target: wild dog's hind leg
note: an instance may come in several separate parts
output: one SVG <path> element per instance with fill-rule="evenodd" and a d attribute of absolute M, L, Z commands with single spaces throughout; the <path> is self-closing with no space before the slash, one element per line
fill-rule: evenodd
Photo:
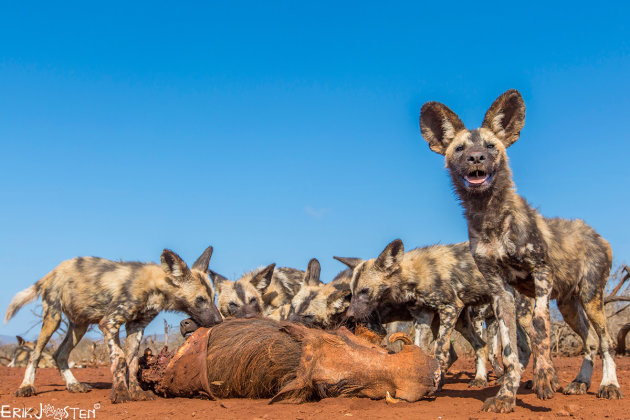
<path fill-rule="evenodd" d="M 483 388 L 487 386 L 487 371 L 486 360 L 488 356 L 488 346 L 483 340 L 484 309 L 479 307 L 471 308 L 464 308 L 464 313 L 459 317 L 455 328 L 471 345 L 475 352 L 475 363 L 476 367 L 475 374 L 475 378 L 467 386 L 474 387 Z"/>
<path fill-rule="evenodd" d="M 607 331 L 606 318 L 603 307 L 602 291 L 588 301 L 582 300 L 586 314 L 591 322 L 595 331 L 599 338 L 601 355 L 603 363 L 603 377 L 598 392 L 598 398 L 619 399 L 623 398 L 618 382 L 616 374 L 616 368 L 614 360 L 610 353 L 611 341 Z"/>
<path fill-rule="evenodd" d="M 99 327 L 109 348 L 112 378 L 113 384 L 110 398 L 113 403 L 117 403 L 130 401 L 131 397 L 129 391 L 126 380 L 127 372 L 127 367 L 124 353 L 120 345 L 119 334 L 119 330 L 124 320 L 120 319 L 113 319 L 105 317 L 99 323 Z"/>
<path fill-rule="evenodd" d="M 151 392 L 142 390 L 139 384 L 137 376 L 139 359 L 138 361 L 138 350 L 143 336 L 143 332 L 148 322 L 141 322 L 137 323 L 131 322 L 126 323 L 126 331 L 127 335 L 125 352 L 128 365 L 128 378 L 129 376 L 128 386 L 131 397 L 134 400 L 151 400 L 155 399 L 155 395 Z"/>
<path fill-rule="evenodd" d="M 60 373 L 65 381 L 68 391 L 73 392 L 87 392 L 93 388 L 86 384 L 81 383 L 75 378 L 70 369 L 68 363 L 69 356 L 72 350 L 83 337 L 88 327 L 88 324 L 78 325 L 70 322 L 66 336 L 61 344 L 54 354 L 54 358 Z"/>
<path fill-rule="evenodd" d="M 550 317 L 549 303 L 552 290 L 552 279 L 550 268 L 544 265 L 535 268 L 532 274 L 534 280 L 536 297 L 532 322 L 532 349 L 534 357 L 533 389 L 536 393 L 539 399 L 552 399 L 558 386 L 558 379 L 553 366 L 551 358 Z"/>
<path fill-rule="evenodd" d="M 60 308 L 48 306 L 44 304 L 44 313 L 42 327 L 34 349 L 28 363 L 23 381 L 15 394 L 18 397 L 27 397 L 35 395 L 34 383 L 36 370 L 43 350 L 53 334 L 59 326 L 61 319 L 61 313 Z"/>
<path fill-rule="evenodd" d="M 593 368 L 593 360 L 597 350 L 597 340 L 590 331 L 590 323 L 580 302 L 574 298 L 558 300 L 558 307 L 566 323 L 582 338 L 584 345 L 584 358 L 578 374 L 576 378 L 564 388 L 564 393 L 568 395 L 578 395 L 585 394 L 590 387 Z"/>

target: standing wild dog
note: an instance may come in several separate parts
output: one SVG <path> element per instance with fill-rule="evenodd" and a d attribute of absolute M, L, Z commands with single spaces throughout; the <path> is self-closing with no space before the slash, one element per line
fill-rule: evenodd
<path fill-rule="evenodd" d="M 275 264 L 270 264 L 269 266 L 248 272 L 235 281 L 231 281 L 210 269 L 209 273 L 216 290 L 218 307 L 223 317 L 248 318 L 260 315 L 269 315 L 280 307 L 289 303 L 299 288 L 304 272 L 293 268 L 282 267 L 275 269 Z"/>
<path fill-rule="evenodd" d="M 589 331 L 592 324 L 598 336 L 603 362 L 603 379 L 598 392 L 599 397 L 613 399 L 622 397 L 616 376 L 615 363 L 609 351 L 611 343 L 607 330 L 603 302 L 603 293 L 612 263 L 612 253 L 609 243 L 582 221 L 543 217 L 516 193 L 505 149 L 518 139 L 525 120 L 525 104 L 518 90 L 509 90 L 496 99 L 487 112 L 480 129 L 468 130 L 454 112 L 441 103 L 429 102 L 422 106 L 420 121 L 422 134 L 432 150 L 444 156 L 453 184 L 463 206 L 468 224 L 470 250 L 493 295 L 492 305 L 500 325 L 505 371 L 505 379 L 497 396 L 486 400 L 483 407 L 485 411 L 512 412 L 521 374 L 515 355 L 516 329 L 514 289 L 536 299 L 530 334 L 534 356 L 534 389 L 540 399 L 552 398 L 557 386 L 557 378 L 551 361 L 549 300 L 555 297 L 564 319 L 582 338 L 585 344 L 585 358 L 577 377 L 563 390 L 567 394 L 584 394 L 590 386 L 594 354 L 598 347 Z"/>
<path fill-rule="evenodd" d="M 16 392 L 16 396 L 30 396 L 35 394 L 34 384 L 35 372 L 43 350 L 53 333 L 59 326 L 62 314 L 66 315 L 69 324 L 66 337 L 53 356 L 70 392 L 88 392 L 91 386 L 77 382 L 68 365 L 69 354 L 81 339 L 91 324 L 98 324 L 109 347 L 113 382 L 111 398 L 114 403 L 132 400 L 152 399 L 154 395 L 141 389 L 137 381 L 138 357 L 137 352 L 145 327 L 162 310 L 182 311 L 192 317 L 198 325 L 209 327 L 221 322 L 221 317 L 214 303 L 214 292 L 206 276 L 213 248 L 209 246 L 189 270 L 184 261 L 173 251 L 165 249 L 161 256 L 161 266 L 153 263 L 127 262 L 116 262 L 94 257 L 80 257 L 65 261 L 32 286 L 16 294 L 6 312 L 5 323 L 24 305 L 42 295 L 43 322 L 40 334 L 28 364 L 22 384 Z M 120 347 L 119 330 L 124 323 L 127 335 L 125 353 Z"/>
<path fill-rule="evenodd" d="M 352 296 L 347 316 L 360 320 L 375 312 L 379 313 L 391 311 L 401 312 L 405 308 L 416 325 L 416 344 L 421 345 L 423 330 L 433 325 L 438 327 L 435 351 L 443 375 L 453 361 L 452 348 L 450 340 L 453 329 L 457 329 L 470 343 L 475 351 L 476 359 L 476 375 L 468 386 L 483 387 L 487 385 L 487 372 L 486 368 L 487 348 L 480 331 L 475 329 L 469 314 L 462 311 L 466 308 L 485 304 L 491 301 L 491 293 L 481 274 L 476 268 L 467 243 L 448 245 L 437 245 L 414 249 L 405 253 L 403 243 L 399 238 L 389 243 L 377 258 L 368 260 L 334 257 L 353 269 L 352 278 L 350 285 Z M 520 355 L 522 364 L 526 366 L 529 356 L 526 345 Z M 440 323 L 433 323 L 436 312 Z M 521 345 L 524 337 L 524 331 L 521 335 Z"/>

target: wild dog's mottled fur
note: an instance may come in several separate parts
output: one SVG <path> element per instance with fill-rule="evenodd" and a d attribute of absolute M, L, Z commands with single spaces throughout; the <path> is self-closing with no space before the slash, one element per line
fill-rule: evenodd
<path fill-rule="evenodd" d="M 210 275 L 217 292 L 217 306 L 224 317 L 246 318 L 261 315 L 269 315 L 280 307 L 289 303 L 297 291 L 304 275 L 303 271 L 292 268 L 282 267 L 275 269 L 275 264 L 248 272 L 235 281 L 231 281 L 210 269 Z"/>
<path fill-rule="evenodd" d="M 138 363 L 137 351 L 146 325 L 162 310 L 172 310 L 186 312 L 200 325 L 210 326 L 222 321 L 214 302 L 214 294 L 206 273 L 213 249 L 209 246 L 190 269 L 178 255 L 169 250 L 164 250 L 161 257 L 161 265 L 135 262 L 116 262 L 94 257 L 80 257 L 65 261 L 31 287 L 17 294 L 7 310 L 6 320 L 10 319 L 21 306 L 41 295 L 43 310 L 43 325 L 20 388 L 16 392 L 16 396 L 32 396 L 35 392 L 34 386 L 35 371 L 45 345 L 59 325 L 63 312 L 69 323 L 67 336 L 53 356 L 70 392 L 87 392 L 90 387 L 77 381 L 68 367 L 68 358 L 71 351 L 79 342 L 90 324 L 98 324 L 109 347 L 113 379 L 112 402 L 151 398 L 152 394 L 145 393 L 138 384 L 136 374 Z M 127 336 L 125 353 L 120 347 L 119 329 L 125 323 Z"/>
<path fill-rule="evenodd" d="M 15 349 L 12 356 L 11 361 L 8 365 L 8 367 L 26 367 L 33 351 L 35 347 L 36 342 L 24 340 L 21 336 L 16 336 L 18 346 Z M 42 352 L 38 367 L 45 368 L 56 367 L 56 364 L 52 355 L 46 348 Z"/>
<path fill-rule="evenodd" d="M 446 372 L 452 361 L 449 357 L 451 333 L 455 327 L 471 344 L 475 350 L 477 361 L 477 370 L 475 379 L 471 382 L 471 386 L 485 386 L 487 382 L 487 372 L 485 364 L 487 350 L 479 331 L 474 330 L 468 313 L 461 313 L 465 307 L 485 304 L 491 302 L 491 293 L 481 274 L 476 268 L 467 243 L 462 243 L 451 245 L 438 245 L 414 249 L 405 253 L 402 241 L 398 239 L 391 242 L 377 258 L 363 261 L 357 258 L 336 258 L 353 268 L 351 286 L 352 296 L 348 315 L 360 320 L 374 312 L 401 311 L 404 307 L 416 323 L 416 344 L 421 346 L 421 337 L 427 333 L 422 330 L 433 324 L 439 326 L 435 346 L 436 356 L 441 365 L 442 373 Z M 435 312 L 439 318 L 439 324 L 432 323 Z M 525 364 L 529 355 L 524 355 Z"/>
<path fill-rule="evenodd" d="M 513 349 L 516 338 L 514 298 L 514 288 L 536 300 L 530 336 L 534 353 L 534 388 L 539 398 L 552 398 L 557 386 L 557 378 L 551 361 L 549 299 L 558 298 L 558 306 L 566 321 L 584 339 L 586 352 L 582 367 L 576 379 L 564 389 L 567 394 L 584 394 L 590 385 L 594 355 L 597 345 L 589 331 L 591 325 L 599 337 L 604 373 L 597 396 L 605 398 L 621 398 L 614 361 L 609 351 L 611 343 L 607 330 L 603 304 L 603 293 L 612 262 L 612 252 L 609 244 L 581 220 L 552 219 L 543 217 L 516 193 L 505 149 L 516 141 L 524 124 L 525 106 L 519 91 L 509 90 L 497 98 L 486 113 L 481 129 L 468 130 L 457 116 L 443 104 L 431 101 L 422 107 L 420 119 L 422 134 L 432 150 L 445 156 L 454 187 L 465 210 L 468 226 L 471 252 L 479 269 L 492 290 L 494 311 L 499 321 L 504 350 L 503 359 L 507 377 L 498 394 L 484 403 L 484 410 L 502 412 L 512 411 L 521 374 Z"/>
<path fill-rule="evenodd" d="M 312 259 L 309 264 L 302 283 L 298 292 L 292 300 L 288 320 L 322 328 L 330 328 L 343 324 L 351 295 L 350 288 L 351 270 L 345 270 L 341 272 L 330 282 L 326 284 L 320 281 L 320 265 L 317 259 Z"/>

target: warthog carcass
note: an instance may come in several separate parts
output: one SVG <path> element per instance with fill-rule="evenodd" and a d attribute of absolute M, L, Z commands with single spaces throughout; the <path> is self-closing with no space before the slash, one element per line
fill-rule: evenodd
<path fill-rule="evenodd" d="M 416 401 L 435 391 L 440 377 L 440 369 L 436 360 L 428 357 L 418 346 L 408 344 L 398 353 L 392 353 L 355 336 L 343 327 L 333 332 L 307 328 L 302 325 L 262 318 L 250 319 L 232 319 L 211 328 L 200 328 L 190 334 L 182 347 L 174 355 L 165 349 L 157 356 L 152 356 L 148 350 L 140 364 L 139 379 L 143 386 L 162 396 L 225 398 L 272 398 L 270 403 L 285 400 L 297 402 L 318 400 L 327 397 L 354 396 L 378 399 Z"/>

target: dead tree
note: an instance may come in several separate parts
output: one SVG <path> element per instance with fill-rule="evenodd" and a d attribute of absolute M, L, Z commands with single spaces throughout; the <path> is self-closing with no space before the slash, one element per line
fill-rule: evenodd
<path fill-rule="evenodd" d="M 619 282 L 608 296 L 604 300 L 604 305 L 615 302 L 626 302 L 630 301 L 630 296 L 617 296 L 623 285 L 630 279 L 630 268 L 625 264 L 619 272 L 623 275 Z M 630 322 L 622 325 L 620 328 L 617 335 L 617 342 L 616 353 L 619 355 L 624 355 L 626 351 L 626 337 L 630 330 Z M 619 314 L 629 307 L 630 307 L 630 304 L 626 304 L 625 306 L 615 312 L 611 317 Z"/>

